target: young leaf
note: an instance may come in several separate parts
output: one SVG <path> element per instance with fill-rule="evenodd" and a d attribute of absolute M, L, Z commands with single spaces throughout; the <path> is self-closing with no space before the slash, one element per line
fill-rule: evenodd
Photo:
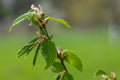
<path fill-rule="evenodd" d="M 46 69 L 51 66 L 57 57 L 57 51 L 54 43 L 51 41 L 47 39 L 45 39 L 43 43 L 42 41 L 41 47 L 41 51 L 42 55 L 44 58 L 47 64 Z"/>
<path fill-rule="evenodd" d="M 22 48 L 18 53 L 18 57 L 19 57 L 25 54 L 25 53 L 29 54 L 33 48 L 32 47 L 31 48 L 32 44 L 28 44 L 22 47 Z"/>
<path fill-rule="evenodd" d="M 62 75 L 61 80 L 74 80 L 73 76 L 66 72 Z"/>
<path fill-rule="evenodd" d="M 37 38 L 32 39 L 28 44 L 36 42 L 39 38 L 40 37 L 35 37 Z"/>
<path fill-rule="evenodd" d="M 72 27 L 66 22 L 66 21 L 61 19 L 57 19 L 53 17 L 50 17 L 49 21 L 50 20 L 55 21 L 60 23 L 67 27 L 68 28 Z"/>
<path fill-rule="evenodd" d="M 33 66 L 35 66 L 37 57 L 40 49 L 40 45 L 42 44 L 39 43 L 35 52 L 34 58 L 33 61 Z"/>
<path fill-rule="evenodd" d="M 41 26 L 37 19 L 33 16 L 31 19 L 32 23 L 36 26 Z"/>
<path fill-rule="evenodd" d="M 38 37 L 37 37 L 32 40 L 26 45 L 21 48 L 23 49 L 20 49 L 18 53 L 18 57 L 19 57 L 27 53 L 27 56 L 32 50 L 34 46 L 35 48 L 36 44 L 33 44 L 40 38 Z"/>
<path fill-rule="evenodd" d="M 16 19 L 14 21 L 12 25 L 12 27 L 11 25 L 9 31 L 11 31 L 15 26 L 28 19 L 29 19 L 35 15 L 37 15 L 37 13 L 35 12 L 28 12 L 22 15 Z"/>
<path fill-rule="evenodd" d="M 69 51 L 65 51 L 63 55 L 64 56 L 64 60 L 70 64 L 74 66 L 79 70 L 82 71 L 82 63 L 80 59 L 73 53 Z"/>
<path fill-rule="evenodd" d="M 54 62 L 52 66 L 51 65 L 50 70 L 56 73 L 58 73 L 64 71 L 63 65 L 59 62 Z"/>
<path fill-rule="evenodd" d="M 98 72 L 95 73 L 95 76 L 104 75 L 108 75 L 106 72 L 100 69 L 96 71 Z"/>
<path fill-rule="evenodd" d="M 46 13 L 42 13 L 41 16 L 42 19 L 44 19 L 48 17 L 48 16 L 44 14 Z"/>

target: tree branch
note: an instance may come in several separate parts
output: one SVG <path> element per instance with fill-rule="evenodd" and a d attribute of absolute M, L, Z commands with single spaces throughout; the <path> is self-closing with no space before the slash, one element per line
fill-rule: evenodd
<path fill-rule="evenodd" d="M 58 54 L 58 57 L 60 61 L 63 66 L 64 70 L 68 73 L 68 70 L 67 69 L 61 56 Z"/>

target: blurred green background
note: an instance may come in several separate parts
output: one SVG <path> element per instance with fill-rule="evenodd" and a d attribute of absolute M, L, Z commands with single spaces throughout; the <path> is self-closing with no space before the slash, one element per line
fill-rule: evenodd
<path fill-rule="evenodd" d="M 63 26 L 53 22 L 49 22 L 47 28 L 49 32 L 49 33 L 54 35 L 53 41 L 54 41 L 56 45 L 62 47 L 63 49 L 67 49 L 72 51 L 76 53 L 82 61 L 83 63 L 83 72 L 80 72 L 75 69 L 67 64 L 67 68 L 68 67 L 70 71 L 69 72 L 74 75 L 75 80 L 101 80 L 98 78 L 94 78 L 94 73 L 95 73 L 97 69 L 102 69 L 109 73 L 114 71 L 117 75 L 118 79 L 120 79 L 120 59 L 119 61 L 120 53 L 120 4 L 119 6 L 120 1 L 118 0 L 33 0 L 0 0 L 0 80 L 55 80 L 55 74 L 51 72 L 48 70 L 44 70 L 45 62 L 41 56 L 40 54 L 39 57 L 37 61 L 37 65 L 33 68 L 32 63 L 34 52 L 34 51 L 28 56 L 24 56 L 20 58 L 17 58 L 16 55 L 17 51 L 25 44 L 35 37 L 36 28 L 33 26 L 28 26 L 29 22 L 27 21 L 22 24 L 21 24 L 14 29 L 10 34 L 8 31 L 9 27 L 12 23 L 15 18 L 24 13 L 28 11 L 32 3 L 36 5 L 40 4 L 43 8 L 44 12 L 53 17 L 65 19 L 72 27 L 71 29 L 67 29 L 63 27 Z"/>

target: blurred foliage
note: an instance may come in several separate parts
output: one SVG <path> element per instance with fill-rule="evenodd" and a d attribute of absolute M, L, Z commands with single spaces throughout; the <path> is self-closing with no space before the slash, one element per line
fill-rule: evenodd
<path fill-rule="evenodd" d="M 0 16 L 1 17 L 0 20 L 3 18 L 8 19 L 4 17 L 6 16 L 6 11 L 10 11 L 11 13 L 8 15 L 12 15 L 14 18 L 16 15 L 20 15 L 22 13 L 26 12 L 31 4 L 35 4 L 44 3 L 41 5 L 44 5 L 48 7 L 49 7 L 49 11 L 47 12 L 53 12 L 52 15 L 54 12 L 53 10 L 59 11 L 60 10 L 59 14 L 61 14 L 65 19 L 71 23 L 71 25 L 75 26 L 76 27 L 81 27 L 87 29 L 95 29 L 99 27 L 109 26 L 109 24 L 114 23 L 119 25 L 120 20 L 119 19 L 120 15 L 119 12 L 120 14 L 119 5 L 120 1 L 119 0 L 113 1 L 115 0 L 66 0 L 62 1 L 58 0 L 50 0 L 52 1 L 46 0 L 47 1 L 42 0 L 38 1 L 40 0 L 32 1 L 34 0 L 10 0 L 13 1 L 13 6 L 11 8 L 13 9 L 8 8 L 8 10 L 5 6 L 7 5 L 3 4 L 2 5 L 2 1 L 0 1 L 0 9 L 1 7 Z M 6 0 L 3 2 L 8 1 Z M 58 14 L 59 13 L 55 14 L 58 15 Z"/>
<path fill-rule="evenodd" d="M 120 69 L 119 59 L 120 53 L 119 55 L 120 49 L 120 42 L 119 44 L 110 46 L 108 40 L 108 36 L 107 32 L 103 33 L 97 33 L 99 32 L 93 33 L 94 32 L 88 33 L 82 33 L 75 31 L 74 31 L 70 33 L 68 32 L 64 33 L 62 32 L 58 34 L 55 34 L 54 41 L 56 41 L 56 45 L 61 45 L 63 48 L 67 48 L 77 53 L 76 55 L 77 55 L 82 58 L 84 68 L 82 73 L 78 71 L 73 67 L 66 63 L 66 65 L 70 66 L 69 69 L 72 74 L 70 75 L 74 75 L 75 80 L 101 80 L 101 78 L 102 77 L 98 77 L 99 79 L 93 78 L 93 75 L 98 68 L 100 68 L 104 70 L 109 73 L 112 71 L 116 73 L 118 75 L 117 78 L 120 79 L 120 74 L 119 67 Z M 51 74 L 51 72 L 47 70 L 44 70 L 44 66 L 46 65 L 41 55 L 38 56 L 38 62 L 37 62 L 35 67 L 33 69 L 32 65 L 31 61 L 32 61 L 34 54 L 34 49 L 32 52 L 29 56 L 26 57 L 26 56 L 20 58 L 16 58 L 16 53 L 23 44 L 24 44 L 29 40 L 33 38 L 33 36 L 30 37 L 26 36 L 22 36 L 12 37 L 11 36 L 4 38 L 5 37 L 0 37 L 0 76 L 0 80 L 40 80 L 54 80 L 53 75 L 55 74 Z M 69 44 L 71 45 L 68 45 Z"/>
<path fill-rule="evenodd" d="M 9 15 L 9 10 L 2 6 L 5 6 L 3 5 L 1 0 L 0 1 L 0 21 L 1 21 Z"/>
<path fill-rule="evenodd" d="M 35 3 L 35 1 L 33 0 L 15 0 L 15 6 L 13 10 L 13 14 L 17 15 L 25 12 L 28 10 L 29 10 L 30 6 L 29 8 L 30 5 Z"/>
<path fill-rule="evenodd" d="M 65 16 L 67 20 L 68 20 L 73 24 L 76 26 L 81 27 L 87 28 L 86 27 L 90 29 L 90 28 L 95 29 L 93 28 L 100 27 L 109 26 L 109 24 L 119 24 L 120 22 L 120 8 L 119 8 L 120 6 L 119 5 L 120 1 L 118 0 L 114 1 L 116 0 L 63 0 L 65 1 L 54 0 L 54 2 L 53 2 L 55 6 L 60 8 L 64 9 L 64 10 L 66 14 L 66 16 Z"/>

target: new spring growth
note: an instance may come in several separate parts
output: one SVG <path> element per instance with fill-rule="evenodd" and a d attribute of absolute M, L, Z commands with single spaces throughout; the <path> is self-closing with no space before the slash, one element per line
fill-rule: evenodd
<path fill-rule="evenodd" d="M 63 50 L 62 48 L 58 47 L 57 46 L 57 50 L 59 57 L 61 57 L 64 61 L 64 59 L 66 55 L 64 53 L 68 50 Z"/>
<path fill-rule="evenodd" d="M 116 78 L 116 74 L 113 72 L 111 72 L 111 75 L 102 75 L 102 79 L 103 78 L 106 80 L 118 80 Z"/>
<path fill-rule="evenodd" d="M 39 36 L 37 37 L 41 37 L 40 38 L 38 42 L 41 43 L 45 40 L 43 39 L 47 39 L 48 38 L 44 35 L 40 35 L 42 34 L 38 31 L 35 33 Z"/>
<path fill-rule="evenodd" d="M 57 73 L 55 72 L 59 73 L 56 79 L 57 80 L 74 80 L 72 76 L 72 75 L 69 74 L 66 66 L 64 63 L 64 61 L 65 61 L 73 66 L 77 69 L 81 71 L 82 71 L 82 63 L 80 59 L 70 51 L 66 51 L 61 49 L 61 48 L 56 49 L 55 43 L 51 40 L 52 38 L 52 36 L 49 36 L 46 25 L 50 19 L 50 21 L 52 21 L 57 22 L 64 25 L 65 27 L 70 28 L 70 26 L 65 20 L 59 19 L 52 17 L 47 16 L 43 11 L 40 5 L 37 8 L 36 6 L 32 4 L 31 7 L 31 9 L 27 12 L 23 14 L 14 20 L 13 24 L 10 27 L 10 31 L 16 26 L 21 23 L 27 20 L 31 21 L 31 23 L 37 27 L 38 27 L 38 30 L 36 31 L 37 37 L 36 37 L 30 41 L 24 46 L 19 50 L 18 55 L 19 57 L 26 54 L 27 55 L 29 55 L 34 48 L 35 50 L 33 61 L 33 66 L 37 65 L 36 64 L 37 58 L 40 52 L 38 51 L 41 51 L 42 56 L 44 59 L 46 63 L 46 65 L 45 69 L 47 69 L 51 67 L 54 67 L 50 70 L 55 73 Z M 60 61 L 56 61 L 57 58 Z"/>
<path fill-rule="evenodd" d="M 33 11 L 37 11 L 35 12 L 40 16 L 41 16 L 43 12 L 42 13 L 42 9 L 40 5 L 39 4 L 39 8 L 35 7 L 34 3 L 33 5 L 32 3 L 31 8 Z"/>
<path fill-rule="evenodd" d="M 36 6 L 32 4 L 31 7 L 32 10 L 35 11 L 40 18 L 38 19 L 41 24 L 41 27 L 45 27 L 43 26 L 46 25 L 48 22 L 50 17 L 46 16 L 43 11 L 40 5 L 37 7 Z"/>

